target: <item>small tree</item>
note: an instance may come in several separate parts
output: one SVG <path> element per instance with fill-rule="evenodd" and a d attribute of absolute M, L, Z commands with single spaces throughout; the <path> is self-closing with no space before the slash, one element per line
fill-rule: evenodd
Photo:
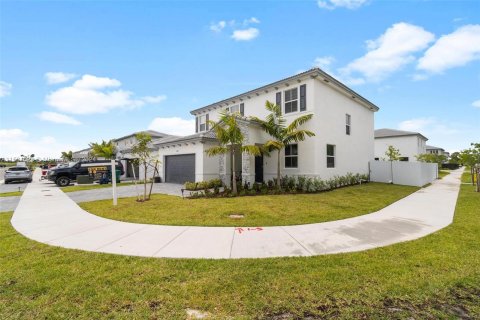
<path fill-rule="evenodd" d="M 68 162 L 73 161 L 73 152 L 71 151 L 66 151 L 61 152 L 61 157 L 63 161 Z"/>
<path fill-rule="evenodd" d="M 444 162 L 446 162 L 447 158 L 445 155 L 441 154 L 434 154 L 424 153 L 426 154 L 421 154 L 416 156 L 416 159 L 421 162 L 432 163 L 437 163 L 438 167 L 438 171 L 440 171 L 441 167 Z"/>
<path fill-rule="evenodd" d="M 472 184 L 474 184 L 474 176 L 473 178 L 474 171 L 474 167 L 476 164 L 480 164 L 480 143 L 471 143 L 472 148 L 468 149 L 462 150 L 459 155 L 460 161 L 463 165 L 470 167 L 471 179 Z"/>
<path fill-rule="evenodd" d="M 137 158 L 136 162 L 143 167 L 144 171 L 143 183 L 144 185 L 144 192 L 142 201 L 150 200 L 151 195 L 153 187 L 154 180 L 152 178 L 150 188 L 147 195 L 147 184 L 148 182 L 147 177 L 147 173 L 149 168 L 153 168 L 154 176 L 158 173 L 158 169 L 159 159 L 152 159 L 150 144 L 152 137 L 146 133 L 142 132 L 137 134 L 136 135 L 136 144 L 132 148 L 132 154 Z"/>
<path fill-rule="evenodd" d="M 448 161 L 449 163 L 454 164 L 458 164 L 462 163 L 460 161 L 460 153 L 458 152 L 453 152 L 450 156 L 449 160 Z"/>
<path fill-rule="evenodd" d="M 391 145 L 389 145 L 386 152 L 385 153 L 386 156 L 388 161 L 399 161 L 401 157 L 401 155 L 399 151 L 399 149 L 397 149 Z"/>
<path fill-rule="evenodd" d="M 96 158 L 101 157 L 105 158 L 106 159 L 115 159 L 117 150 L 115 144 L 113 140 L 111 140 L 107 142 L 103 140 L 102 141 L 101 143 L 90 143 L 89 145 L 92 150 L 91 151 L 91 155 Z"/>
<path fill-rule="evenodd" d="M 240 152 L 255 155 L 259 155 L 263 152 L 260 147 L 253 145 L 243 145 L 245 139 L 242 133 L 237 120 L 239 115 L 234 113 L 230 113 L 223 111 L 225 112 L 220 113 L 220 118 L 218 122 L 209 121 L 220 145 L 218 146 L 212 147 L 206 150 L 206 154 L 209 156 L 214 156 L 222 154 L 229 154 L 232 160 L 231 164 L 232 192 L 235 196 L 237 193 L 237 188 L 235 168 L 235 162 L 236 148 L 239 148 Z"/>
<path fill-rule="evenodd" d="M 270 113 L 264 121 L 256 117 L 251 117 L 252 120 L 260 124 L 263 130 L 270 135 L 272 139 L 268 141 L 264 144 L 264 148 L 269 151 L 277 150 L 277 177 L 276 182 L 277 188 L 281 188 L 281 167 L 280 165 L 281 151 L 288 145 L 295 142 L 304 141 L 307 137 L 311 137 L 316 135 L 311 131 L 298 128 L 313 118 L 313 115 L 311 114 L 301 116 L 295 119 L 286 127 L 286 120 L 282 113 L 281 106 L 266 100 L 265 107 Z"/>

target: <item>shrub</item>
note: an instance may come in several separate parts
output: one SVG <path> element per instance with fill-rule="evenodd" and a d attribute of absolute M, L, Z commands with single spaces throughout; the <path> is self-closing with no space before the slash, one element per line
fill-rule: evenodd
<path fill-rule="evenodd" d="M 185 189 L 191 191 L 196 190 L 196 183 L 194 182 L 185 182 L 185 186 L 184 184 Z"/>

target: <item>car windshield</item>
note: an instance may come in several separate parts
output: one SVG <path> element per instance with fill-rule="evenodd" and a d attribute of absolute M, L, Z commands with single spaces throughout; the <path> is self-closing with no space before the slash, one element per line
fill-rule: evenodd
<path fill-rule="evenodd" d="M 76 165 L 78 163 L 76 162 L 69 162 L 68 165 L 68 167 L 72 167 Z"/>
<path fill-rule="evenodd" d="M 7 170 L 9 171 L 28 171 L 28 168 L 26 167 L 12 167 Z"/>

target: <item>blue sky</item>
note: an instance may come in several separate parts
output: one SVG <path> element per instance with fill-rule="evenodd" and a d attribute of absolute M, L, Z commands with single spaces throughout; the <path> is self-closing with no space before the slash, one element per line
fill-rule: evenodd
<path fill-rule="evenodd" d="M 332 74 L 381 108 L 375 117 L 375 126 L 420 131 L 430 139 L 428 143 L 452 151 L 469 147 L 470 142 L 480 141 L 480 1 L 421 1 L 321 0 L 317 1 L 224 1 L 176 1 L 0 1 L 0 156 L 13 156 L 25 153 L 57 157 L 61 150 L 85 148 L 89 142 L 112 138 L 148 128 L 175 134 L 187 134 L 194 131 L 190 110 L 317 66 Z"/>

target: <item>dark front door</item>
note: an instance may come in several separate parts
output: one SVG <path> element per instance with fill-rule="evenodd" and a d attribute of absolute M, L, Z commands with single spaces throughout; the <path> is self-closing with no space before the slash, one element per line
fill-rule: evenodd
<path fill-rule="evenodd" d="M 195 154 L 184 154 L 186 155 L 181 155 L 165 156 L 165 182 L 174 183 L 180 183 L 182 184 L 188 181 L 191 182 L 195 182 Z"/>
<path fill-rule="evenodd" d="M 263 156 L 256 156 L 255 159 L 255 182 L 256 182 L 260 183 L 264 181 L 263 170 Z"/>

